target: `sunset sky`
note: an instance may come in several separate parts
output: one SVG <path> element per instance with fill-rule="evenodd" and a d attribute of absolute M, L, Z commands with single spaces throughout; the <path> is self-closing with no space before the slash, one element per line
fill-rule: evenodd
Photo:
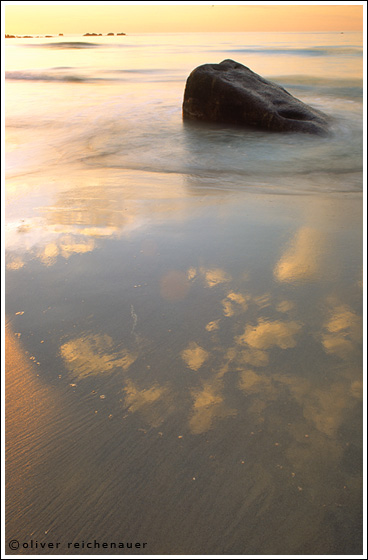
<path fill-rule="evenodd" d="M 349 31 L 362 30 L 363 22 L 363 2 L 357 3 L 349 2 L 345 4 L 329 2 L 325 5 L 293 3 L 238 3 L 230 4 L 226 3 L 184 2 L 180 3 L 128 2 L 114 2 L 109 4 L 97 2 L 44 2 L 40 3 L 24 2 L 4 2 L 5 8 L 5 33 L 18 35 L 27 34 L 82 34 L 88 32 L 103 33 L 114 32 L 136 33 L 145 32 L 220 31 Z"/>

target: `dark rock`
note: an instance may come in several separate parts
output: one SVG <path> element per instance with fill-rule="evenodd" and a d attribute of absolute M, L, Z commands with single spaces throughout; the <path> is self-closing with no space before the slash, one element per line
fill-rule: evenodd
<path fill-rule="evenodd" d="M 107 36 L 114 36 L 114 33 L 108 33 Z"/>
<path fill-rule="evenodd" d="M 98 34 L 96 33 L 86 33 L 82 36 L 98 36 Z"/>
<path fill-rule="evenodd" d="M 121 33 L 117 33 L 118 36 L 123 36 L 127 34 L 122 32 Z"/>
<path fill-rule="evenodd" d="M 294 97 L 282 87 L 261 77 L 243 65 L 232 60 L 225 60 L 219 64 L 205 64 L 193 70 L 187 80 L 184 96 L 183 107 L 183 118 L 188 119 L 255 127 L 272 131 L 289 132 L 302 132 L 314 134 L 328 134 L 328 117 L 321 112 L 310 107 Z"/>
<path fill-rule="evenodd" d="M 5 37 L 6 39 L 11 38 L 16 38 L 16 36 L 8 34 L 6 34 Z"/>
<path fill-rule="evenodd" d="M 63 36 L 63 33 L 59 33 L 59 36 Z"/>

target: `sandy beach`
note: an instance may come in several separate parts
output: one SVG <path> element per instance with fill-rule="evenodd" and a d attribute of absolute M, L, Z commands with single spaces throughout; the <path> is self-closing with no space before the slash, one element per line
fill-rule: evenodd
<path fill-rule="evenodd" d="M 42 38 L 31 47 L 23 39 L 9 45 L 7 91 L 6 267 L 7 395 L 7 505 L 6 540 L 19 543 L 9 554 L 188 555 L 360 554 L 362 523 L 362 183 L 360 35 L 223 35 L 213 42 L 204 33 L 178 36 L 103 37 L 95 48 L 49 47 Z M 268 77 L 272 77 L 303 100 L 335 117 L 331 138 L 276 134 L 226 127 L 188 125 L 182 122 L 181 107 L 185 78 L 197 62 L 229 58 L 229 52 Z M 73 44 L 77 39 L 60 37 L 53 42 Z M 347 69 L 344 80 L 335 68 Z M 320 45 L 317 56 L 310 45 Z"/>

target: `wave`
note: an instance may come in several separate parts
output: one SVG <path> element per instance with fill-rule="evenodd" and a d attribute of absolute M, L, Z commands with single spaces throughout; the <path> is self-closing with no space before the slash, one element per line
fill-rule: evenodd
<path fill-rule="evenodd" d="M 324 78 L 313 75 L 283 75 L 279 76 L 267 76 L 271 81 L 281 85 L 288 90 L 293 90 L 294 94 L 302 95 L 313 94 L 314 97 L 325 96 L 337 98 L 346 98 L 351 100 L 358 101 L 363 98 L 363 89 L 362 80 L 356 79 L 348 79 Z"/>
<path fill-rule="evenodd" d="M 33 81 L 56 82 L 92 83 L 113 82 L 123 82 L 129 80 L 128 76 L 124 78 L 124 74 L 131 75 L 133 74 L 136 82 L 176 82 L 179 78 L 174 72 L 174 75 L 169 74 L 165 76 L 156 76 L 157 72 L 148 70 L 109 70 L 101 71 L 105 74 L 112 73 L 116 75 L 112 77 L 98 77 L 90 75 L 83 76 L 75 74 L 59 73 L 58 70 L 73 70 L 73 67 L 58 67 L 44 72 L 34 71 L 9 71 L 5 72 L 5 76 L 6 80 Z"/>
<path fill-rule="evenodd" d="M 66 75 L 46 73 L 42 73 L 18 71 L 10 71 L 5 73 L 5 78 L 8 80 L 14 80 L 37 81 L 47 81 L 70 82 L 89 82 L 99 80 L 96 78 L 85 78 L 81 76 L 73 75 Z"/>
<path fill-rule="evenodd" d="M 362 80 L 358 78 L 345 78 L 343 79 L 334 77 L 332 78 L 328 78 L 315 75 L 296 74 L 288 75 L 283 74 L 281 75 L 277 75 L 267 76 L 268 79 L 278 83 L 283 82 L 300 85 L 307 85 L 311 84 L 316 85 L 332 87 L 343 87 L 347 85 L 351 87 L 362 87 Z"/>
<path fill-rule="evenodd" d="M 274 48 L 252 47 L 245 47 L 223 50 L 220 52 L 258 54 L 278 55 L 283 54 L 287 55 L 304 56 L 337 56 L 345 55 L 350 56 L 362 56 L 362 49 L 359 47 L 353 47 L 330 46 L 328 47 L 300 48 Z"/>
<path fill-rule="evenodd" d="M 67 49 L 74 49 L 95 48 L 103 46 L 100 44 L 90 42 L 80 41 L 78 42 L 56 42 L 48 43 L 41 45 L 35 45 L 33 46 L 46 48 Z"/>

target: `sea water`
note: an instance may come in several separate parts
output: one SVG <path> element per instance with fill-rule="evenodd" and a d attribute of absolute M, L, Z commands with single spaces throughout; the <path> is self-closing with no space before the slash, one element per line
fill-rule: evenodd
<path fill-rule="evenodd" d="M 147 543 L 128 551 L 133 554 L 353 554 L 361 553 L 362 406 L 362 34 L 346 33 L 274 33 L 142 34 L 108 37 L 72 36 L 6 40 L 6 52 L 6 323 L 8 337 L 7 434 L 7 542 L 16 538 L 21 553 L 50 554 L 119 554 L 110 543 Z M 332 118 L 329 137 L 277 133 L 183 122 L 181 109 L 186 78 L 196 66 L 228 59 L 240 62 Z M 46 550 L 40 543 L 56 544 Z"/>

